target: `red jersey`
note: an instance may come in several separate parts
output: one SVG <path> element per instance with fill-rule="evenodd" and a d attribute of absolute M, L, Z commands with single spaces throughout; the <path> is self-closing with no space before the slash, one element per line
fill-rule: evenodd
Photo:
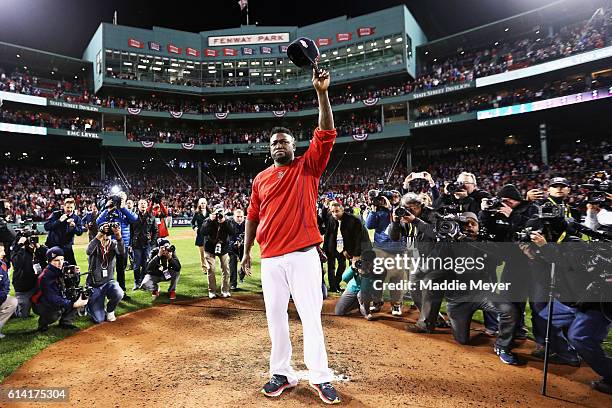
<path fill-rule="evenodd" d="M 303 156 L 297 157 L 287 166 L 278 166 L 273 165 L 259 173 L 254 179 L 247 214 L 247 220 L 259 222 L 255 237 L 261 247 L 261 258 L 280 256 L 322 242 L 317 223 L 316 205 L 318 194 L 319 180 L 329 160 L 330 154 L 337 135 L 336 130 L 321 130 L 317 128 L 309 147 Z"/>

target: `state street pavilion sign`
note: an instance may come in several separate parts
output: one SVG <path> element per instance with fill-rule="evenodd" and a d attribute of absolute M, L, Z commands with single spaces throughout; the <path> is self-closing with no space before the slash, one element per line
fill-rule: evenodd
<path fill-rule="evenodd" d="M 282 33 L 253 34 L 243 35 L 219 36 L 208 36 L 208 47 L 231 45 L 263 44 L 278 43 L 286 43 L 290 42 L 290 36 L 288 32 Z"/>

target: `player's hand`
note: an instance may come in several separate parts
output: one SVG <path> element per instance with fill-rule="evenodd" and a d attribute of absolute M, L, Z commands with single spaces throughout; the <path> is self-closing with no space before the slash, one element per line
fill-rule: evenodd
<path fill-rule="evenodd" d="M 68 215 L 66 214 L 62 214 L 59 219 L 60 222 L 63 222 L 67 220 L 68 219 Z"/>
<path fill-rule="evenodd" d="M 27 238 L 22 236 L 18 241 L 18 245 L 22 245 L 26 243 L 25 242 L 27 241 Z"/>
<path fill-rule="evenodd" d="M 241 267 L 242 267 L 244 271 L 246 276 L 251 276 L 251 257 L 250 253 L 246 252 L 245 253 L 241 261 Z"/>
<path fill-rule="evenodd" d="M 320 75 L 317 75 L 317 70 L 313 69 L 312 83 L 317 92 L 322 93 L 326 92 L 329 86 L 330 82 L 330 75 L 328 71 L 324 70 L 320 70 Z"/>

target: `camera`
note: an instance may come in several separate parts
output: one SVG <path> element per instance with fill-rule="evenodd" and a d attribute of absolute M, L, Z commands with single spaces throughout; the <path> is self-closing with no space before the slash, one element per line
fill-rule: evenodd
<path fill-rule="evenodd" d="M 103 224 L 100 226 L 99 230 L 104 232 L 107 236 L 112 236 L 113 234 L 113 229 L 118 228 L 120 228 L 120 224 L 119 223 L 115 221 L 111 221 Z M 108 228 L 105 232 L 104 230 L 107 225 L 108 227 Z"/>
<path fill-rule="evenodd" d="M 461 191 L 465 191 L 466 189 L 465 184 L 460 181 L 456 181 L 451 183 L 446 186 L 446 190 L 448 194 L 453 194 Z"/>
<path fill-rule="evenodd" d="M 516 241 L 521 242 L 525 242 L 527 243 L 531 242 L 531 235 L 533 232 L 537 232 L 541 234 L 543 232 L 541 229 L 537 229 L 533 227 L 525 227 L 520 231 L 516 232 L 515 235 Z"/>
<path fill-rule="evenodd" d="M 439 215 L 438 213 L 435 228 L 436 237 L 437 241 L 451 242 L 461 240 L 465 236 L 462 231 L 462 226 L 467 223 L 467 218 L 463 216 L 455 214 Z"/>
<path fill-rule="evenodd" d="M 223 209 L 218 209 L 214 211 L 215 218 L 218 222 L 219 221 L 224 217 Z"/>
<path fill-rule="evenodd" d="M 85 299 L 89 297 L 93 294 L 93 288 L 88 285 L 80 286 L 80 280 L 81 274 L 76 271 L 76 265 L 70 265 L 65 263 L 62 269 L 63 290 L 65 297 L 74 302 L 81 298 Z M 87 275 L 88 273 L 82 274 Z"/>
<path fill-rule="evenodd" d="M 563 206 L 558 205 L 551 202 L 547 202 L 539 206 L 537 206 L 538 212 L 536 216 L 539 219 L 559 219 L 564 218 L 564 210 Z"/>
<path fill-rule="evenodd" d="M 378 206 L 383 206 L 384 202 L 382 199 L 384 197 L 390 200 L 393 198 L 393 192 L 391 191 L 384 191 L 376 189 L 373 189 L 368 191 L 368 198 L 371 204 Z"/>
<path fill-rule="evenodd" d="M 419 193 L 424 192 L 428 192 L 431 188 L 430 184 L 428 180 L 424 178 L 417 178 L 410 180 L 408 184 L 408 190 L 411 192 Z"/>
<path fill-rule="evenodd" d="M 237 238 L 234 242 L 234 246 L 237 248 L 239 248 L 244 245 L 245 234 L 244 233 L 240 233 Z"/>
<path fill-rule="evenodd" d="M 579 186 L 584 189 L 589 190 L 587 194 L 587 203 L 592 204 L 600 205 L 604 205 L 608 200 L 606 195 L 612 193 L 612 185 L 608 179 L 608 174 L 604 171 L 597 171 L 591 178 L 586 181 L 588 182 Z"/>
<path fill-rule="evenodd" d="M 115 194 L 108 197 L 106 206 L 104 206 L 108 209 L 119 208 L 121 207 L 122 197 L 118 195 Z"/>
<path fill-rule="evenodd" d="M 396 217 L 400 217 L 408 216 L 410 213 L 410 211 L 403 207 L 399 207 L 395 209 L 394 214 Z"/>
<path fill-rule="evenodd" d="M 496 211 L 503 206 L 503 202 L 502 199 L 495 197 L 491 197 L 493 198 L 486 198 L 482 200 L 484 201 L 487 208 L 483 211 L 488 211 L 492 212 Z"/>
<path fill-rule="evenodd" d="M 163 198 L 163 194 L 158 192 L 154 192 L 156 193 L 152 193 L 150 197 L 152 203 L 155 204 L 161 204 L 162 198 Z"/>

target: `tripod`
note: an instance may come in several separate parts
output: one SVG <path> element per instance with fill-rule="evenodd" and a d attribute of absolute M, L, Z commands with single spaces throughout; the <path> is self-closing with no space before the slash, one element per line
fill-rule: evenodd
<path fill-rule="evenodd" d="M 550 343 L 550 339 L 552 328 L 553 309 L 554 303 L 555 275 L 555 265 L 554 263 L 551 264 L 550 279 L 549 294 L 548 305 L 548 316 L 546 329 L 544 362 L 543 379 L 541 394 L 546 396 L 547 380 L 548 369 L 549 359 Z"/>

